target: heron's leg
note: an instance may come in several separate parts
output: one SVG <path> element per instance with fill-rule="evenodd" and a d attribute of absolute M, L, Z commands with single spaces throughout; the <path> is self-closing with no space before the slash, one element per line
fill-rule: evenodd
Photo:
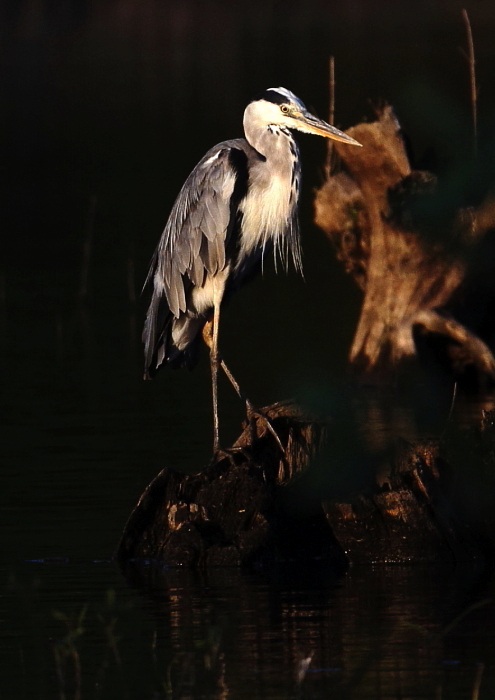
<path fill-rule="evenodd" d="M 218 367 L 219 363 L 218 344 L 218 333 L 219 327 L 220 307 L 216 304 L 214 307 L 213 317 L 212 321 L 208 321 L 207 324 L 212 326 L 208 329 L 211 334 L 211 344 L 207 343 L 210 349 L 210 361 L 212 381 L 213 415 L 214 438 L 213 443 L 213 450 L 215 454 L 220 450 L 219 433 L 218 398 Z M 203 338 L 205 336 L 203 331 Z"/>
<path fill-rule="evenodd" d="M 214 406 L 214 428 L 216 431 L 216 441 L 217 447 L 213 449 L 217 452 L 219 448 L 218 433 L 218 411 L 217 390 L 218 366 L 220 366 L 229 380 L 240 399 L 245 402 L 247 415 L 248 420 L 252 428 L 254 438 L 254 428 L 252 418 L 257 417 L 264 421 L 265 425 L 276 441 L 281 451 L 285 454 L 285 450 L 281 442 L 268 417 L 256 410 L 254 406 L 241 389 L 239 384 L 226 364 L 218 352 L 218 325 L 215 340 L 215 312 L 212 320 L 207 321 L 203 329 L 203 339 L 210 349 L 210 358 L 216 357 L 215 370 L 213 367 L 213 359 L 211 359 L 212 365 L 213 400 Z M 216 320 L 218 324 L 219 312 L 216 315 Z"/>
<path fill-rule="evenodd" d="M 282 452 L 285 453 L 285 451 L 279 437 L 273 427 L 268 417 L 257 411 L 251 402 L 242 391 L 238 383 L 225 363 L 223 359 L 219 356 L 220 365 L 237 393 L 240 399 L 244 401 L 246 405 L 247 416 L 250 423 L 253 435 L 252 438 L 254 437 L 254 427 L 251 420 L 255 417 L 261 418 L 265 423 L 267 428 L 274 438 Z"/>
<path fill-rule="evenodd" d="M 208 320 L 203 329 L 203 338 L 210 350 L 210 359 L 212 382 L 213 412 L 214 433 L 213 448 L 213 456 L 215 460 L 222 456 L 226 456 L 231 462 L 232 466 L 236 466 L 229 451 L 225 451 L 220 448 L 219 433 L 218 394 L 218 368 L 220 364 L 225 369 L 225 364 L 221 359 L 218 350 L 218 343 L 220 308 L 219 304 L 214 306 L 214 310 L 212 319 Z M 239 386 L 227 368 L 229 378 L 233 379 L 236 390 L 240 395 Z"/>

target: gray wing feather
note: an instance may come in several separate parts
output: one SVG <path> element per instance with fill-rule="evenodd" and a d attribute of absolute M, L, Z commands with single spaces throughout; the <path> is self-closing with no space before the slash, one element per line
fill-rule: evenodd
<path fill-rule="evenodd" d="M 198 252 L 194 257 L 191 262 L 189 274 L 190 279 L 193 285 L 198 287 L 202 286 L 205 280 L 205 268 L 203 262 L 199 256 L 199 249 Z"/>
<path fill-rule="evenodd" d="M 209 151 L 198 164 L 187 179 L 173 206 L 170 216 L 158 245 L 149 276 L 154 281 L 155 292 L 165 294 L 170 311 L 177 319 L 186 309 L 186 293 L 190 284 L 200 285 L 204 282 L 205 272 L 214 274 L 226 266 L 225 247 L 230 218 L 230 200 L 235 184 L 235 173 L 229 161 L 229 155 L 232 148 L 243 148 L 237 141 L 220 143 Z"/>

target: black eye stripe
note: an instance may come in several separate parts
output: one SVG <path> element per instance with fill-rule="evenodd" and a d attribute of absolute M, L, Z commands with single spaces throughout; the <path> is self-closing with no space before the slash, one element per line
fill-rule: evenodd
<path fill-rule="evenodd" d="M 262 99 L 266 101 L 272 102 L 272 103 L 281 105 L 287 102 L 287 97 L 274 90 L 265 90 L 265 91 L 256 96 L 254 101 L 260 100 Z"/>

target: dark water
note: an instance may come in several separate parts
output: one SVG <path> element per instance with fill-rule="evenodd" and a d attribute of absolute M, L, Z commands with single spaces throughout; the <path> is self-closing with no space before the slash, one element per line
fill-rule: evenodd
<path fill-rule="evenodd" d="M 470 698 L 476 675 L 482 671 L 482 697 L 491 697 L 494 685 L 492 658 L 493 605 L 482 598 L 480 607 L 475 608 L 472 581 L 460 579 L 451 572 L 432 572 L 409 568 L 365 568 L 336 579 L 330 572 L 309 572 L 296 578 L 282 574 L 270 576 L 242 574 L 235 570 L 219 570 L 202 575 L 181 571 L 150 572 L 143 589 L 128 586 L 114 565 L 101 561 L 31 562 L 16 566 L 16 574 L 10 573 L 2 600 L 2 693 L 4 697 L 205 698 L 326 698 L 334 696 L 345 698 Z M 474 608 L 450 630 L 448 624 L 470 605 Z M 305 674 L 301 670 L 304 659 L 312 660 Z"/>
<path fill-rule="evenodd" d="M 231 2 L 54 2 L 33 0 L 1 4 L 0 46 L 2 151 L 0 294 L 0 343 L 2 404 L 0 518 L 0 698 L 205 698 L 470 698 L 478 673 L 481 698 L 493 696 L 495 651 L 491 578 L 479 582 L 470 571 L 435 572 L 397 567 L 353 570 L 344 575 L 319 570 L 297 578 L 286 572 L 248 574 L 221 570 L 203 576 L 180 571 L 142 571 L 125 578 L 111 559 L 126 518 L 146 484 L 165 465 L 187 470 L 200 466 L 210 457 L 211 425 L 208 364 L 204 359 L 193 373 L 167 372 L 151 383 L 142 383 L 140 335 L 143 313 L 139 292 L 151 255 L 177 191 L 196 160 L 216 141 L 240 135 L 242 110 L 250 97 L 268 86 L 285 85 L 323 116 L 327 113 L 327 55 L 336 56 L 338 125 L 344 128 L 370 113 L 367 99 L 392 101 L 420 154 L 433 143 L 443 162 L 452 163 L 466 148 L 469 114 L 467 70 L 458 48 L 464 41 L 460 9 L 468 7 L 476 45 L 480 134 L 492 134 L 495 9 L 490 2 Z M 318 183 L 324 143 L 302 137 L 304 188 L 301 208 L 306 280 L 268 272 L 237 295 L 222 317 L 222 350 L 248 394 L 259 405 L 293 395 L 333 415 L 339 439 L 332 468 L 338 473 L 365 453 L 347 449 L 357 431 L 366 450 L 381 452 L 390 433 L 408 437 L 445 428 L 452 394 L 411 379 L 404 396 L 353 393 L 346 377 L 346 356 L 359 312 L 359 293 L 337 264 L 326 240 L 311 224 L 311 191 Z M 243 412 L 227 386 L 221 386 L 221 419 L 225 444 L 235 436 Z M 453 626 L 448 625 L 471 606 L 475 608 Z M 470 408 L 474 420 L 484 406 Z"/>

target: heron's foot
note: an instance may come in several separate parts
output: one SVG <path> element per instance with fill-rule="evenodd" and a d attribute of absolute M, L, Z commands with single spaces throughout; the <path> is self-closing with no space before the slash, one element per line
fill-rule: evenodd
<path fill-rule="evenodd" d="M 215 464 L 227 458 L 230 463 L 231 467 L 236 468 L 239 464 L 239 460 L 235 458 L 241 455 L 247 463 L 252 460 L 250 456 L 243 447 L 239 446 L 226 449 L 216 446 L 214 449 L 212 458 L 211 463 Z"/>
<path fill-rule="evenodd" d="M 254 407 L 249 400 L 246 400 L 246 406 L 248 422 L 251 427 L 251 442 L 256 437 L 253 419 L 256 418 L 260 419 L 264 424 L 273 437 L 281 452 L 285 458 L 286 451 L 282 443 L 269 418 L 259 410 Z"/>

